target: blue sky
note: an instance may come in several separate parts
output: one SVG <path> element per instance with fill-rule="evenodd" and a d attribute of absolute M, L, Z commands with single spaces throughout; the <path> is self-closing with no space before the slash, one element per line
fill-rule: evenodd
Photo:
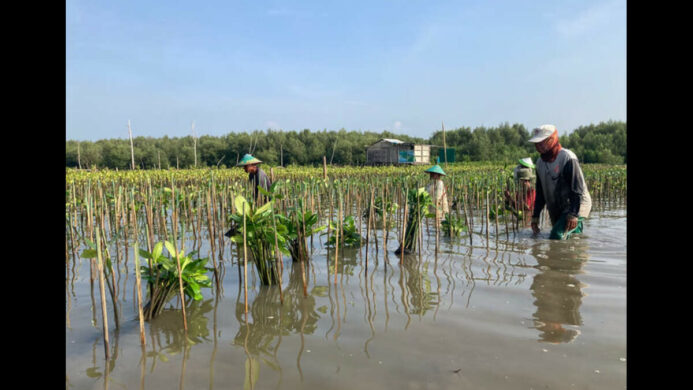
<path fill-rule="evenodd" d="M 66 0 L 66 139 L 91 140 L 128 137 L 127 122 L 131 120 L 134 136 L 177 137 L 190 135 L 193 120 L 197 135 L 216 135 L 270 128 L 288 130 L 385 130 L 427 138 L 445 122 L 445 128 L 495 126 L 503 122 L 524 124 L 528 129 L 547 123 L 555 124 L 563 134 L 580 126 L 610 120 L 626 120 L 626 0 L 582 1 L 359 1 L 102 1 Z"/>

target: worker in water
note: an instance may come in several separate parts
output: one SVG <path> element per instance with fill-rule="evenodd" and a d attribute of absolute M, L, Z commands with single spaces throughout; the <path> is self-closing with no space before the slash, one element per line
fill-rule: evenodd
<path fill-rule="evenodd" d="M 588 217 L 591 209 L 591 200 L 577 156 L 571 151 L 560 146 L 557 127 L 547 124 L 534 129 L 529 142 L 534 143 L 536 149 L 541 156 L 536 165 L 536 197 L 531 224 L 532 229 L 535 234 L 540 232 L 538 225 L 541 211 L 546 205 L 552 225 L 550 239 L 567 239 L 573 234 L 583 233 L 583 220 Z"/>
<path fill-rule="evenodd" d="M 242 166 L 249 175 L 249 180 L 252 186 L 254 198 L 258 205 L 263 201 L 268 200 L 258 191 L 258 186 L 260 186 L 267 191 L 269 191 L 271 185 L 271 181 L 267 175 L 258 165 L 263 162 L 249 154 L 245 154 L 236 166 Z"/>
<path fill-rule="evenodd" d="M 533 186 L 532 182 L 535 177 L 533 169 L 536 168 L 530 157 L 517 160 L 519 163 L 513 172 L 517 189 L 514 197 L 507 188 L 504 192 L 506 209 L 510 210 L 516 217 L 525 221 L 525 224 L 529 224 L 534 207 L 536 192 Z"/>
<path fill-rule="evenodd" d="M 253 196 L 254 201 L 258 206 L 269 199 L 258 190 L 258 186 L 260 186 L 268 192 L 271 186 L 271 181 L 265 172 L 258 166 L 262 161 L 249 154 L 245 154 L 238 163 L 237 166 L 242 166 L 249 175 L 249 181 L 253 189 Z M 230 230 L 225 233 L 225 237 L 230 237 L 235 234 L 238 226 L 232 226 Z"/>
<path fill-rule="evenodd" d="M 445 172 L 442 169 L 438 163 L 432 167 L 426 170 L 430 177 L 430 181 L 426 188 L 426 190 L 431 197 L 434 205 L 429 207 L 429 213 L 436 215 L 436 219 L 439 224 L 445 219 L 445 215 L 449 212 L 449 207 L 446 188 L 442 180 L 442 176 L 446 176 Z"/>

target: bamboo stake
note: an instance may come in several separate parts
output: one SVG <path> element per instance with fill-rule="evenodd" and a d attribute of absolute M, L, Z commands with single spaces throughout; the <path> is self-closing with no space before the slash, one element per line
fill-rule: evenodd
<path fill-rule="evenodd" d="M 327 181 L 327 171 L 326 156 L 323 156 L 323 177 L 324 181 Z"/>
<path fill-rule="evenodd" d="M 180 264 L 180 255 L 178 251 L 177 238 L 176 239 L 177 231 L 177 207 L 175 201 L 175 183 L 172 178 L 171 186 L 172 186 L 171 196 L 173 209 L 172 214 L 173 242 L 175 258 L 176 256 L 178 274 L 179 286 L 179 292 L 182 311 L 184 328 L 187 338 L 187 318 L 185 308 L 184 292 L 183 288 L 182 277 L 182 272 Z"/>
<path fill-rule="evenodd" d="M 402 228 L 402 238 L 400 250 L 401 250 L 400 255 L 400 265 L 404 264 L 403 263 L 404 251 L 405 240 L 405 236 L 407 220 L 407 215 L 408 205 L 405 197 L 405 206 L 403 215 Z"/>
<path fill-rule="evenodd" d="M 131 169 L 134 170 L 135 170 L 134 154 L 134 147 L 132 135 L 131 124 L 129 119 L 128 121 L 128 128 L 130 141 L 131 151 Z"/>
<path fill-rule="evenodd" d="M 335 256 L 335 262 L 334 283 L 336 286 L 337 282 L 338 260 L 339 259 L 338 254 L 340 243 L 340 233 L 342 221 L 341 216 L 342 212 L 341 193 L 339 193 L 338 200 L 339 205 L 338 218 L 338 226 L 336 230 L 336 234 L 335 249 L 336 247 Z"/>
<path fill-rule="evenodd" d="M 137 238 L 137 226 L 135 223 L 134 229 L 135 227 L 134 236 L 135 234 L 134 251 L 135 261 L 136 277 L 137 299 L 138 310 L 140 327 L 140 334 L 141 344 L 143 347 L 146 345 L 144 329 L 144 322 L 142 306 L 141 285 L 141 279 L 139 261 L 139 250 Z M 131 215 L 135 218 L 134 195 L 134 189 L 130 189 L 133 196 L 131 199 Z"/>
<path fill-rule="evenodd" d="M 107 314 L 105 292 L 102 255 L 101 250 L 101 241 L 100 232 L 98 228 L 96 231 L 97 256 L 98 262 L 99 281 L 101 301 L 103 329 L 104 337 L 105 358 L 108 360 L 110 356 Z"/>
<path fill-rule="evenodd" d="M 246 222 L 246 206 L 244 203 L 242 212 L 243 214 L 243 238 L 244 260 L 244 285 L 245 307 L 245 313 L 247 319 L 248 307 L 247 282 L 247 245 Z"/>

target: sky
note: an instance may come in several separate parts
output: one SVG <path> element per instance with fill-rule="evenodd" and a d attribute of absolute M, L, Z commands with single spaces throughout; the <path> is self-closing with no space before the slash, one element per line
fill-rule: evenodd
<path fill-rule="evenodd" d="M 562 136 L 580 126 L 611 120 L 626 121 L 626 0 L 554 1 L 435 0 L 267 1 L 104 1 L 66 0 L 66 140 L 128 139 L 128 120 L 134 136 L 177 137 L 191 136 L 193 124 L 197 136 L 271 129 L 290 131 L 312 130 L 387 131 L 427 138 L 444 125 L 446 129 L 520 123 L 529 129 L 548 123 L 556 125 Z"/>

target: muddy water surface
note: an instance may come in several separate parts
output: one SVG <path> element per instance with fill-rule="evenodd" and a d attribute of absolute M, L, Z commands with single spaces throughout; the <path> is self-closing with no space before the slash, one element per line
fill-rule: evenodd
<path fill-rule="evenodd" d="M 316 236 L 311 265 L 307 270 L 308 296 L 304 298 L 300 266 L 285 257 L 281 305 L 278 287 L 262 287 L 249 266 L 248 311 L 246 318 L 243 285 L 235 249 L 226 248 L 222 294 L 216 295 L 212 289 L 203 289 L 205 299 L 187 307 L 188 329 L 186 338 L 179 309 L 174 299 L 161 316 L 145 325 L 147 346 L 141 349 L 134 294 L 134 261 L 121 262 L 118 277 L 121 325 L 116 332 L 108 297 L 111 360 L 105 361 L 98 283 L 91 292 L 87 259 L 69 266 L 66 287 L 66 361 L 67 387 L 73 389 L 240 389 L 372 389 L 387 388 L 418 389 L 622 389 L 626 387 L 626 210 L 595 210 L 585 225 L 585 233 L 567 241 L 548 241 L 548 226 L 535 238 L 529 229 L 496 235 L 491 226 L 490 241 L 475 233 L 471 247 L 466 236 L 452 241 L 443 237 L 436 255 L 434 231 L 426 232 L 422 256 L 405 255 L 402 265 L 394 252 L 398 243 L 391 234 L 387 251 L 371 247 L 366 268 L 365 249 L 340 251 L 335 285 L 333 252 L 327 255 Z"/>

